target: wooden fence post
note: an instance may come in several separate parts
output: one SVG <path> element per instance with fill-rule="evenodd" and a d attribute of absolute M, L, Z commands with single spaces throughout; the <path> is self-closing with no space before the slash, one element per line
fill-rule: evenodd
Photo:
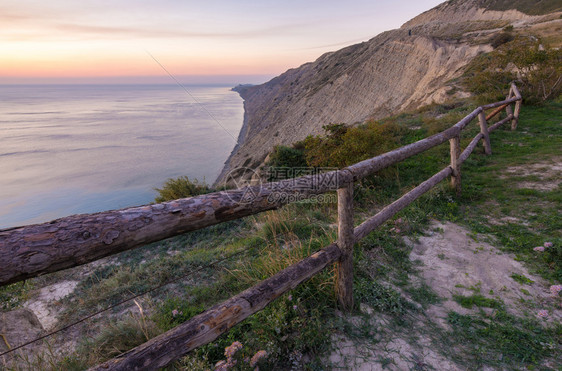
<path fill-rule="evenodd" d="M 511 131 L 516 130 L 518 124 L 518 120 L 522 102 L 522 98 L 520 93 L 516 85 L 512 82 L 511 85 L 510 90 L 510 94 L 512 94 L 516 97 L 520 99 L 519 100 L 515 102 L 515 106 L 513 114 L 513 119 L 511 125 Z"/>
<path fill-rule="evenodd" d="M 513 115 L 513 110 L 511 106 L 512 105 L 508 105 L 506 108 L 506 110 L 507 116 L 512 115 Z M 513 118 L 512 121 L 513 123 Z"/>
<path fill-rule="evenodd" d="M 514 116 L 511 125 L 511 129 L 512 131 L 516 130 L 518 123 L 518 119 L 521 106 L 521 100 L 517 100 L 519 101 L 516 101 L 513 115 Z"/>
<path fill-rule="evenodd" d="M 513 111 L 510 103 L 506 108 L 506 112 L 508 116 L 511 115 L 513 115 Z M 511 86 L 508 95 L 506 96 L 506 100 L 511 99 L 514 95 L 513 89 Z"/>
<path fill-rule="evenodd" d="M 460 136 L 456 136 L 449 140 L 450 144 L 450 151 L 451 163 L 450 167 L 452 168 L 453 172 L 451 176 L 451 185 L 456 191 L 458 197 L 461 193 L 461 175 L 459 157 L 461 153 L 460 146 Z"/>
<path fill-rule="evenodd" d="M 492 151 L 491 152 L 491 147 L 488 129 L 487 123 L 486 116 L 484 112 L 479 113 L 479 121 L 481 132 L 483 135 L 483 141 L 485 152 L 487 155 L 491 155 Z"/>
<path fill-rule="evenodd" d="M 337 190 L 338 200 L 338 237 L 337 244 L 342 253 L 336 267 L 336 288 L 338 301 L 344 311 L 351 311 L 353 307 L 353 247 L 355 242 L 354 235 L 353 208 L 353 183 L 350 183 L 344 187 Z"/>

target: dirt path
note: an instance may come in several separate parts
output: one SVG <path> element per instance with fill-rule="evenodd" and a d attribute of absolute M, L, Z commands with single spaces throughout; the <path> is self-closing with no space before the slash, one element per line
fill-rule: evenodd
<path fill-rule="evenodd" d="M 448 222 L 444 223 L 433 221 L 427 234 L 415 242 L 407 240 L 412 249 L 410 259 L 418 269 L 418 274 L 411 280 L 423 282 L 442 298 L 440 303 L 430 305 L 424 310 L 424 314 L 415 320 L 413 328 L 389 328 L 390 320 L 385 315 L 374 312 L 362 304 L 362 311 L 373 315 L 371 321 L 378 330 L 366 341 L 350 340 L 344 333 L 333 337 L 333 343 L 338 349 L 331 354 L 330 361 L 336 370 L 424 370 L 428 369 L 443 370 L 463 370 L 467 367 L 459 366 L 446 356 L 448 352 L 435 346 L 431 335 L 438 327 L 446 331 L 451 331 L 447 318 L 448 313 L 452 311 L 462 314 L 473 314 L 481 310 L 489 314 L 495 309 L 474 307 L 470 309 L 464 307 L 454 300 L 455 295 L 469 296 L 479 295 L 505 303 L 506 311 L 518 316 L 527 315 L 538 317 L 539 311 L 546 310 L 548 315 L 539 319 L 550 322 L 560 322 L 562 318 L 560 299 L 551 295 L 548 284 L 540 277 L 529 273 L 525 267 L 510 254 L 505 254 L 461 226 Z M 358 322 L 359 318 L 347 318 L 351 323 Z"/>

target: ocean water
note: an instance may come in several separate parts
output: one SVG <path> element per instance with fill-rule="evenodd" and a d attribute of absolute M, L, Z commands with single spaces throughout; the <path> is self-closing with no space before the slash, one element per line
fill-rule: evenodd
<path fill-rule="evenodd" d="M 212 183 L 218 175 L 235 142 L 243 122 L 243 100 L 227 86 L 186 86 L 188 92 L 176 85 L 64 85 L 18 86 L 0 85 L 0 229 L 15 226 L 49 221 L 56 218 L 74 214 L 95 212 L 151 203 L 157 193 L 153 188 L 160 187 L 167 178 L 185 175 Z"/>

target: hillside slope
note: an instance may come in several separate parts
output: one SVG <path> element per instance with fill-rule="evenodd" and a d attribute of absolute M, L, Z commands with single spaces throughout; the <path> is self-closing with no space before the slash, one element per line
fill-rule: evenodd
<path fill-rule="evenodd" d="M 323 134 L 322 126 L 331 123 L 353 124 L 433 103 L 441 103 L 452 97 L 463 97 L 467 95 L 448 82 L 460 75 L 464 66 L 479 53 L 491 51 L 491 46 L 486 43 L 489 35 L 485 30 L 496 31 L 511 23 L 516 27 L 524 27 L 552 19 L 557 15 L 536 16 L 528 15 L 514 9 L 503 11 L 492 11 L 481 7 L 482 1 L 467 0 L 463 1 L 450 1 L 422 14 L 408 22 L 399 29 L 382 33 L 368 41 L 347 47 L 338 51 L 324 54 L 315 61 L 290 70 L 262 85 L 240 88 L 239 92 L 244 100 L 245 120 L 238 142 L 216 182 L 218 186 L 231 176 L 241 179 L 252 172 L 236 171 L 242 167 L 258 168 L 263 163 L 267 155 L 276 144 L 289 145 L 310 135 Z M 488 1 L 486 6 L 499 8 L 501 4 Z M 474 35 L 475 30 L 481 32 L 484 36 Z"/>

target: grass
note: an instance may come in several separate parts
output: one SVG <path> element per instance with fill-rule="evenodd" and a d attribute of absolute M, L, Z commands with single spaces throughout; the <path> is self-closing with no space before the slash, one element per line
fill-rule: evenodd
<path fill-rule="evenodd" d="M 473 306 L 489 308 L 494 308 L 498 309 L 502 307 L 502 303 L 495 299 L 487 298 L 480 294 L 474 294 L 470 296 L 457 295 L 453 295 L 453 299 L 460 304 L 464 308 L 472 309 Z"/>
<path fill-rule="evenodd" d="M 33 288 L 33 284 L 27 281 L 23 281 L 12 284 L 6 286 L 0 287 L 0 312 L 8 311 L 16 308 L 20 306 L 26 300 L 29 293 Z"/>
<path fill-rule="evenodd" d="M 541 15 L 562 10 L 562 6 L 559 1 L 555 0 L 529 1 L 521 0 L 485 0 L 481 2 L 483 6 L 491 10 L 496 10 L 503 11 L 511 9 L 515 9 L 527 14 L 534 15 Z"/>
<path fill-rule="evenodd" d="M 533 283 L 534 281 L 524 276 L 519 274 L 513 273 L 511 276 L 512 279 L 521 284 L 525 284 L 529 285 Z"/>
<path fill-rule="evenodd" d="M 482 314 L 474 315 L 462 315 L 452 311 L 448 315 L 448 323 L 452 326 L 452 330 L 446 333 L 442 341 L 453 347 L 463 343 L 465 351 L 452 356 L 460 363 L 479 369 L 486 365 L 503 369 L 518 369 L 527 365 L 529 369 L 533 369 L 540 364 L 543 359 L 556 355 L 556 350 L 559 346 L 559 340 L 562 333 L 562 326 L 558 325 L 546 328 L 537 321 L 514 316 L 499 308 L 490 318 Z"/>
<path fill-rule="evenodd" d="M 497 246 L 509 252 L 515 253 L 518 259 L 527 263 L 538 273 L 551 282 L 562 282 L 562 222 L 559 213 L 562 190 L 559 186 L 548 189 L 527 188 L 521 185 L 521 177 L 511 175 L 507 170 L 512 169 L 516 172 L 538 163 L 548 168 L 552 164 L 561 160 L 559 150 L 562 146 L 562 129 L 557 118 L 562 116 L 562 102 L 552 102 L 545 107 L 525 107 L 521 113 L 520 124 L 517 131 L 502 130 L 492 134 L 493 157 L 472 156 L 463 170 L 463 189 L 462 202 L 467 206 L 463 218 L 473 231 L 493 236 Z M 539 187 L 556 181 L 552 176 L 539 171 L 536 175 L 541 179 L 533 183 Z M 546 242 L 552 242 L 553 246 L 541 254 L 533 251 L 533 247 L 542 245 Z M 504 217 L 511 217 L 511 221 L 501 222 Z M 490 223 L 490 220 L 499 222 Z"/>

